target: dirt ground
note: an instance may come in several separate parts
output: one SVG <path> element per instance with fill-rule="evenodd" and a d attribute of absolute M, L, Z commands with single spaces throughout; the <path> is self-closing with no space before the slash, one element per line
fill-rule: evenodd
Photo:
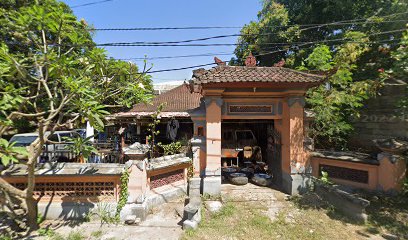
<path fill-rule="evenodd" d="M 135 226 L 108 224 L 101 225 L 99 221 L 83 222 L 77 224 L 73 223 L 69 225 L 59 225 L 62 223 L 56 222 L 44 222 L 41 226 L 48 226 L 53 229 L 54 235 L 52 236 L 33 236 L 28 239 L 49 240 L 59 240 L 66 239 L 70 240 L 93 239 L 109 240 L 146 239 L 179 239 L 183 232 L 182 228 L 180 224 L 181 218 L 177 212 L 184 207 L 184 198 L 176 201 L 167 203 L 159 207 L 152 210 L 151 214 L 149 214 L 146 220 L 139 225 Z"/>
<path fill-rule="evenodd" d="M 222 187 L 224 207 L 218 214 L 212 214 L 207 211 L 203 212 L 203 219 L 198 230 L 185 232 L 182 239 L 297 239 L 376 239 L 385 239 L 379 235 L 368 233 L 365 225 L 361 225 L 355 224 L 346 220 L 340 216 L 333 213 L 329 207 L 323 206 L 323 202 L 312 195 L 299 199 L 291 198 L 287 195 L 274 189 L 256 186 L 252 184 L 248 184 L 243 186 L 236 186 L 228 184 L 223 184 Z"/>
<path fill-rule="evenodd" d="M 197 230 L 183 231 L 181 226 L 184 198 L 176 201 L 167 203 L 153 210 L 146 220 L 138 226 L 114 225 L 102 225 L 98 222 L 72 223 L 66 225 L 62 222 L 45 222 L 42 226 L 49 226 L 54 232 L 54 236 L 33 236 L 28 239 L 72 240 L 93 239 L 180 239 L 301 239 L 329 239 L 334 240 L 339 239 L 397 239 L 396 235 L 407 232 L 408 207 L 402 200 L 399 206 L 389 200 L 385 202 L 381 200 L 372 201 L 372 209 L 368 208 L 369 220 L 368 224 L 358 224 L 346 218 L 312 192 L 301 197 L 291 197 L 273 188 L 259 187 L 249 183 L 243 186 L 237 186 L 229 184 L 222 184 L 222 196 L 217 199 L 223 202 L 223 207 L 219 213 L 211 213 L 204 208 L 202 212 L 202 220 Z M 206 200 L 204 196 L 204 207 Z"/>

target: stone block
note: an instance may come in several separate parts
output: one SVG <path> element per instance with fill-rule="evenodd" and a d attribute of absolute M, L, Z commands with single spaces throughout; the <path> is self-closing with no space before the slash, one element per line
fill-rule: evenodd
<path fill-rule="evenodd" d="M 194 201 L 192 202 L 191 202 L 184 207 L 184 215 L 188 220 L 192 220 L 194 216 L 199 210 L 201 207 L 201 203 L 199 202 Z"/>
<path fill-rule="evenodd" d="M 209 212 L 214 213 L 215 213 L 221 210 L 222 206 L 222 203 L 219 201 L 206 201 L 205 204 L 206 207 Z"/>
<path fill-rule="evenodd" d="M 190 229 L 194 230 L 198 228 L 198 223 L 193 220 L 185 220 L 183 223 L 183 229 L 186 230 Z"/>
<path fill-rule="evenodd" d="M 139 221 L 144 221 L 146 218 L 148 214 L 148 210 L 149 210 L 147 205 L 145 202 L 140 204 L 141 203 L 135 204 L 137 203 L 131 204 L 127 204 L 123 207 L 121 212 L 120 213 L 120 218 L 122 222 L 125 222 L 128 217 L 131 216 L 135 216 L 141 220 Z"/>
<path fill-rule="evenodd" d="M 213 176 L 211 177 L 204 177 L 203 180 L 203 194 L 208 194 L 212 196 L 217 196 L 221 194 L 221 176 Z"/>
<path fill-rule="evenodd" d="M 367 216 L 365 212 L 365 208 L 371 203 L 368 200 L 357 197 L 345 191 L 339 189 L 335 186 L 332 186 L 319 183 L 315 183 L 315 192 L 324 199 L 329 202 L 337 209 L 347 216 L 353 219 L 361 222 L 365 222 L 367 220 Z"/>
<path fill-rule="evenodd" d="M 196 223 L 200 223 L 202 218 L 201 215 L 201 206 L 193 217 L 192 220 L 196 222 Z"/>
<path fill-rule="evenodd" d="M 282 187 L 285 193 L 292 195 L 297 195 L 302 194 L 308 191 L 309 191 L 311 184 L 311 179 L 309 174 L 292 174 L 282 173 Z"/>

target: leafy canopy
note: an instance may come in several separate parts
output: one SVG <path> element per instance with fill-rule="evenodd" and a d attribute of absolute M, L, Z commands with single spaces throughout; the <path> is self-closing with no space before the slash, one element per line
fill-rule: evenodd
<path fill-rule="evenodd" d="M 371 0 L 353 1 L 341 0 L 337 1 L 323 0 L 300 1 L 296 0 L 264 0 L 262 8 L 259 12 L 257 21 L 253 21 L 243 27 L 235 51 L 236 57 L 232 58 L 230 64 L 235 65 L 243 65 L 246 57 L 251 52 L 257 57 L 258 65 L 263 66 L 271 66 L 284 59 L 287 67 L 307 71 L 315 72 L 326 75 L 328 80 L 326 85 L 317 87 L 309 91 L 307 95 L 307 105 L 315 114 L 315 119 L 311 131 L 318 145 L 322 146 L 344 148 L 348 135 L 353 131 L 352 119 L 359 116 L 359 109 L 363 106 L 363 102 L 377 92 L 386 76 L 382 69 L 391 69 L 397 75 L 401 73 L 401 69 L 406 69 L 406 44 L 399 41 L 406 36 L 402 34 L 406 28 L 406 18 L 408 14 L 408 1 L 393 1 Z"/>
<path fill-rule="evenodd" d="M 0 24 L 1 28 L 0 57 L 0 136 L 17 127 L 19 122 L 23 119 L 34 124 L 39 131 L 51 130 L 89 120 L 92 125 L 100 130 L 104 127 L 103 117 L 113 111 L 122 110 L 130 107 L 137 102 L 150 100 L 152 88 L 150 77 L 139 70 L 135 64 L 108 58 L 105 50 L 96 47 L 92 39 L 92 33 L 84 20 L 78 21 L 68 6 L 63 3 L 53 0 L 43 1 L 8 1 L 0 4 Z"/>

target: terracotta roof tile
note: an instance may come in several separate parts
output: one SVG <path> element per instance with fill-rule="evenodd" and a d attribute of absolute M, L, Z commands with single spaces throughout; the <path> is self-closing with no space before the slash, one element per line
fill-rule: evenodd
<path fill-rule="evenodd" d="M 162 94 L 157 96 L 153 99 L 151 104 L 140 103 L 133 106 L 133 108 L 128 112 L 152 112 L 156 111 L 158 106 L 162 103 L 166 104 L 162 112 L 186 112 L 192 109 L 200 107 L 200 99 L 202 96 L 200 93 L 191 92 L 189 85 L 185 84 L 181 85 Z"/>
<path fill-rule="evenodd" d="M 323 76 L 316 75 L 298 71 L 291 69 L 279 67 L 257 67 L 235 66 L 218 66 L 208 70 L 200 69 L 193 71 L 193 76 L 192 80 L 194 84 L 201 84 L 221 82 L 288 82 L 311 83 L 318 83 L 324 80 Z"/>

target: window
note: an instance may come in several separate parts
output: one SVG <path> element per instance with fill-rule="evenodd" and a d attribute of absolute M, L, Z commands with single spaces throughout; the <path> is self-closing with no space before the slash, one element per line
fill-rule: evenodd
<path fill-rule="evenodd" d="M 16 147 L 19 146 L 28 146 L 34 141 L 37 139 L 37 136 L 13 136 L 10 141 L 10 142 L 14 142 Z"/>
<path fill-rule="evenodd" d="M 59 139 L 57 134 L 52 134 L 52 135 L 48 137 L 48 140 L 52 142 L 59 142 Z"/>
<path fill-rule="evenodd" d="M 68 140 L 65 138 L 72 138 L 72 134 L 70 133 L 61 133 L 60 136 L 61 142 L 65 142 Z"/>

